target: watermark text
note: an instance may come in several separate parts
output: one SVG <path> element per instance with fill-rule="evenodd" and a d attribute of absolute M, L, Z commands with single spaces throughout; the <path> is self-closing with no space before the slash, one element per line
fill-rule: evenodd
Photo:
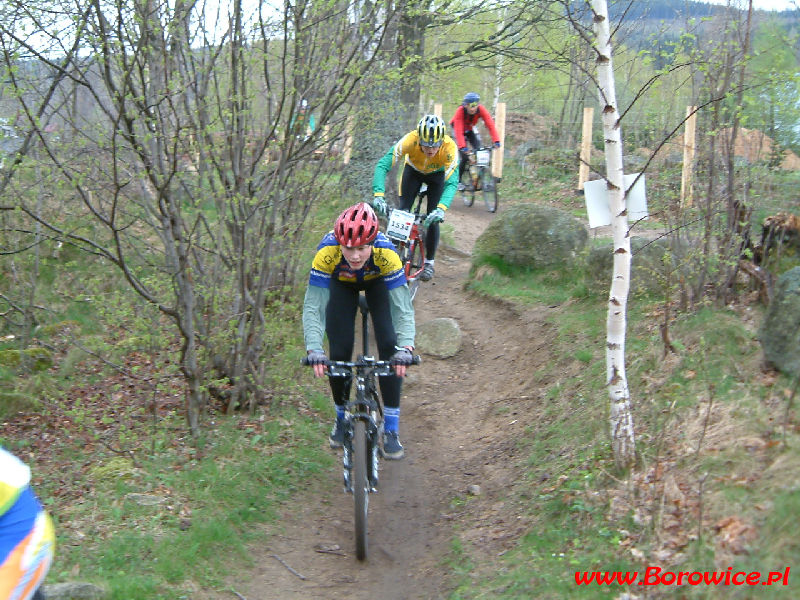
<path fill-rule="evenodd" d="M 595 585 L 602 585 L 677 586 L 684 585 L 697 586 L 701 585 L 712 586 L 755 586 L 788 585 L 790 567 L 786 567 L 783 571 L 770 571 L 765 574 L 758 571 L 734 571 L 732 566 L 725 571 L 689 572 L 676 572 L 665 570 L 651 565 L 642 573 L 637 571 L 619 572 L 612 571 L 588 572 L 575 571 L 575 581 L 578 586 Z"/>

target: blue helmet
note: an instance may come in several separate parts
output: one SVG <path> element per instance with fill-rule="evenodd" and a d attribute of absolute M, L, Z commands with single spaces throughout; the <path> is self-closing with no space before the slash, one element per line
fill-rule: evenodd
<path fill-rule="evenodd" d="M 477 103 L 481 100 L 478 94 L 474 92 L 468 92 L 464 97 L 462 104 L 467 105 L 474 103 Z"/>

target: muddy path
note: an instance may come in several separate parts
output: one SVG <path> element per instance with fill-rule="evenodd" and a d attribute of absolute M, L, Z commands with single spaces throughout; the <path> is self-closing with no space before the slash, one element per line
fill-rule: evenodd
<path fill-rule="evenodd" d="M 514 438 L 530 420 L 531 375 L 538 367 L 523 356 L 547 355 L 530 350 L 547 345 L 551 335 L 543 315 L 534 310 L 524 314 L 504 304 L 480 298 L 464 289 L 474 241 L 494 217 L 478 204 L 467 209 L 457 196 L 446 218 L 455 228 L 455 247 L 443 246 L 437 255 L 435 279 L 422 285 L 416 303 L 417 325 L 436 317 L 456 318 L 464 335 L 460 353 L 446 360 L 423 355 L 423 364 L 407 377 L 403 392 L 400 433 L 407 455 L 402 461 L 382 461 L 380 492 L 370 496 L 368 562 L 360 563 L 353 554 L 353 499 L 343 493 L 338 468 L 284 508 L 280 531 L 268 538 L 263 547 L 252 549 L 257 565 L 252 571 L 229 582 L 229 590 L 203 593 L 203 599 L 242 598 L 249 600 L 323 600 L 345 597 L 355 600 L 395 600 L 448 598 L 447 566 L 443 564 L 456 530 L 468 539 L 478 540 L 487 552 L 496 553 L 519 525 L 501 504 L 513 477 Z M 468 515 L 454 508 L 453 500 L 472 493 L 480 496 Z"/>

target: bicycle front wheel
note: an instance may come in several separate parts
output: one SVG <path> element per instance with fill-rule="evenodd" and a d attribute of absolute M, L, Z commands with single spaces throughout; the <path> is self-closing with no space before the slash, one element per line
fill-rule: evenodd
<path fill-rule="evenodd" d="M 408 251 L 408 269 L 407 273 L 409 290 L 412 302 L 413 302 L 419 289 L 420 280 L 419 275 L 424 266 L 424 246 L 421 238 L 419 239 L 413 239 L 409 242 Z"/>
<path fill-rule="evenodd" d="M 483 184 L 483 195 L 487 210 L 492 213 L 496 212 L 498 208 L 499 200 L 497 189 L 497 180 L 488 170 L 484 171 Z"/>
<path fill-rule="evenodd" d="M 465 206 L 470 207 L 474 204 L 475 194 L 473 179 L 469 176 L 470 183 L 464 186 L 464 188 L 461 193 L 462 193 L 463 201 Z"/>
<path fill-rule="evenodd" d="M 367 523 L 369 484 L 367 475 L 368 471 L 367 462 L 368 461 L 366 427 L 363 420 L 355 420 L 352 443 L 353 451 L 353 466 L 354 476 L 353 489 L 355 513 L 355 535 L 356 555 L 358 560 L 365 560 L 367 556 L 368 527 Z"/>

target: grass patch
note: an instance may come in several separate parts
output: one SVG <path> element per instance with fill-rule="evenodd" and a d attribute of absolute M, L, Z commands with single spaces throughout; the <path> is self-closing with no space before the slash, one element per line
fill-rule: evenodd
<path fill-rule="evenodd" d="M 571 301 L 591 296 L 585 284 L 583 271 L 577 270 L 524 269 L 510 265 L 495 256 L 480 256 L 473 261 L 472 276 L 468 284 L 468 288 L 485 295 L 501 297 L 523 304 L 541 304 L 549 306 L 556 306 Z"/>
<path fill-rule="evenodd" d="M 153 455 L 136 455 L 134 460 L 99 452 L 85 471 L 77 477 L 85 483 L 80 502 L 50 502 L 59 538 L 59 552 L 53 571 L 55 580 L 74 579 L 76 574 L 83 574 L 111 589 L 111 598 L 135 598 L 172 599 L 184 596 L 194 586 L 219 586 L 234 561 L 244 569 L 253 563 L 246 550 L 247 544 L 263 538 L 266 532 L 258 524 L 275 524 L 280 505 L 293 495 L 313 486 L 318 475 L 333 468 L 334 457 L 325 451 L 324 440 L 326 432 L 317 414 L 299 414 L 295 408 L 284 404 L 276 414 L 253 419 L 242 417 L 223 419 L 207 432 L 199 445 L 174 447 L 166 438 L 157 445 L 166 449 Z M 56 498 L 59 491 L 45 482 L 38 489 L 43 498 Z M 168 430 L 184 427 L 178 421 L 166 424 Z M 66 452 L 62 460 L 72 460 Z"/>
<path fill-rule="evenodd" d="M 518 466 L 520 476 L 506 501 L 521 507 L 527 526 L 510 550 L 479 565 L 480 547 L 455 543 L 450 561 L 459 565 L 471 560 L 477 567 L 469 572 L 454 567 L 451 600 L 519 598 L 611 598 L 640 589 L 623 586 L 577 586 L 575 572 L 639 571 L 655 564 L 670 572 L 717 572 L 731 569 L 764 574 L 793 566 L 800 558 L 800 549 L 791 523 L 800 509 L 800 437 L 795 413 L 787 408 L 793 383 L 787 376 L 762 372 L 761 348 L 740 307 L 704 307 L 693 313 L 673 313 L 667 327 L 675 350 L 664 352 L 661 305 L 646 297 L 630 299 L 625 357 L 640 461 L 630 473 L 615 472 L 607 433 L 609 405 L 604 387 L 606 295 L 587 293 L 579 270 L 525 271 L 485 258 L 474 268 L 469 286 L 480 293 L 520 305 L 558 307 L 547 314 L 559 333 L 550 351 L 559 378 L 544 391 L 544 399 L 519 445 L 525 450 Z M 800 585 L 790 580 L 789 586 L 660 586 L 651 590 L 662 598 L 797 598 Z M 571 361 L 581 369 L 564 369 Z M 547 383 L 547 371 L 536 376 Z"/>

